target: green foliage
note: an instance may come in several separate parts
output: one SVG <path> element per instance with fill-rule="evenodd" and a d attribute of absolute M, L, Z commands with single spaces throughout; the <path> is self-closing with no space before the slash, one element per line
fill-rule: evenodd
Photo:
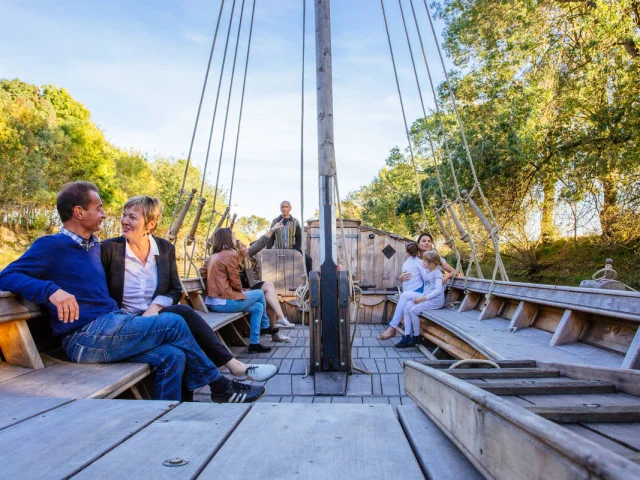
<path fill-rule="evenodd" d="M 241 241 L 246 245 L 247 245 L 256 240 L 262 235 L 266 233 L 272 223 L 265 218 L 254 215 L 251 216 L 238 218 L 235 224 L 234 233 L 237 239 Z"/>
<path fill-rule="evenodd" d="M 57 222 L 54 206 L 56 193 L 65 182 L 88 179 L 97 185 L 110 218 L 105 223 L 102 234 L 106 236 L 117 235 L 120 230 L 118 222 L 122 205 L 127 198 L 136 195 L 151 195 L 161 198 L 165 213 L 158 230 L 161 235 L 166 232 L 173 213 L 184 172 L 185 162 L 160 159 L 150 162 L 137 152 L 121 150 L 107 142 L 102 131 L 92 122 L 90 112 L 64 89 L 51 86 L 39 87 L 17 80 L 0 80 L 0 169 L 3 173 L 0 179 L 0 219 L 14 230 L 50 231 Z M 201 187 L 201 172 L 191 165 L 187 177 L 186 188 Z M 206 206 L 196 233 L 201 236 L 207 233 L 212 204 Z M 183 236 L 192 225 L 195 215 L 197 197 L 183 224 Z M 218 192 L 217 211 L 223 211 L 226 200 L 225 192 Z M 214 189 L 205 182 L 204 197 L 212 202 Z"/>

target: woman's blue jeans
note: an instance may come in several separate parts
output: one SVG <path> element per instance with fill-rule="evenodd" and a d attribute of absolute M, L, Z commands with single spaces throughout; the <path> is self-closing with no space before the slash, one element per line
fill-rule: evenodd
<path fill-rule="evenodd" d="M 247 298 L 243 300 L 231 300 L 227 299 L 225 305 L 209 305 L 208 307 L 211 311 L 224 313 L 243 312 L 250 314 L 250 344 L 256 344 L 260 343 L 260 329 L 269 327 L 269 319 L 266 313 L 266 301 L 262 290 L 249 290 L 243 292 Z"/>
<path fill-rule="evenodd" d="M 192 391 L 221 379 L 221 374 L 199 347 L 182 317 L 172 313 L 164 313 L 154 316 L 135 316 L 119 311 L 103 315 L 81 328 L 73 332 L 63 339 L 63 347 L 72 361 L 80 363 L 110 363 L 125 360 L 150 364 L 156 368 L 153 398 L 159 400 L 181 400 L 181 386 L 183 378 L 187 388 Z"/>

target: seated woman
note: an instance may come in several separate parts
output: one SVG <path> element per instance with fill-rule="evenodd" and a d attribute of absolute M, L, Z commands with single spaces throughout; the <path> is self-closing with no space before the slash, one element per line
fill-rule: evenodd
<path fill-rule="evenodd" d="M 240 268 L 240 277 L 244 288 L 253 290 L 260 289 L 263 291 L 268 306 L 275 314 L 275 323 L 271 326 L 285 328 L 295 328 L 295 325 L 286 318 L 282 309 L 273 282 L 258 281 L 255 264 L 255 255 L 260 251 L 264 249 L 275 231 L 282 228 L 282 222 L 276 222 L 265 235 L 262 236 L 248 247 L 241 242 L 238 242 L 238 248 Z"/>
<path fill-rule="evenodd" d="M 417 246 L 419 250 L 417 256 L 422 277 L 426 274 L 424 267 L 421 260 L 424 254 L 427 252 L 435 251 L 433 237 L 428 233 L 421 233 L 416 241 Z M 396 335 L 396 330 L 400 320 L 404 314 L 404 310 L 400 308 L 400 303 L 399 303 L 394 314 L 392 321 L 387 329 L 383 333 L 378 336 L 378 339 L 385 340 L 392 338 Z M 438 269 L 447 272 L 443 275 L 442 282 L 444 285 L 448 280 L 456 275 L 456 270 L 448 264 L 444 258 L 440 256 L 440 263 Z M 404 282 L 409 282 L 416 276 L 410 271 L 406 271 L 403 265 L 403 271 L 398 280 Z M 403 284 L 404 293 L 406 289 Z M 403 308 L 406 303 L 405 301 Z"/>
<path fill-rule="evenodd" d="M 152 235 L 157 226 L 161 216 L 161 207 L 159 199 L 146 196 L 138 196 L 130 199 L 125 203 L 121 220 L 123 236 L 103 241 L 101 245 L 101 259 L 105 272 L 110 296 L 127 312 L 144 316 L 154 315 L 160 312 L 170 312 L 180 315 L 185 321 L 202 350 L 218 367 L 223 366 L 227 367 L 233 376 L 253 380 L 266 380 L 277 373 L 277 367 L 269 365 L 247 365 L 237 360 L 220 341 L 211 328 L 201 316 L 189 306 L 177 304 L 182 295 L 182 288 L 178 275 L 174 247 L 170 242 Z"/>
<path fill-rule="evenodd" d="M 268 352 L 272 348 L 264 346 L 259 342 L 261 333 L 274 335 L 280 332 L 278 328 L 271 327 L 266 312 L 267 307 L 264 293 L 260 290 L 250 290 L 243 292 L 239 273 L 240 267 L 238 254 L 235 248 L 236 241 L 230 228 L 220 228 L 213 234 L 213 253 L 205 262 L 204 266 L 200 270 L 201 276 L 207 279 L 207 291 L 206 304 L 211 311 L 218 312 L 238 312 L 243 311 L 250 314 L 250 343 L 248 351 L 252 353 Z"/>

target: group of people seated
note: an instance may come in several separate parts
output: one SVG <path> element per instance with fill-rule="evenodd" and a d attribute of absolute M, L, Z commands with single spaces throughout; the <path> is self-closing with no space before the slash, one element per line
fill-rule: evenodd
<path fill-rule="evenodd" d="M 415 346 L 420 342 L 421 338 L 419 314 L 427 310 L 441 309 L 445 304 L 444 284 L 457 273 L 434 249 L 433 237 L 428 233 L 421 233 L 416 242 L 407 243 L 406 248 L 407 260 L 404 262 L 399 280 L 403 282 L 403 291 L 400 295 L 394 314 L 387 329 L 377 337 L 381 340 L 387 340 L 396 336 L 400 321 L 404 320 L 404 334 L 401 340 L 395 344 L 396 349 Z"/>
<path fill-rule="evenodd" d="M 181 401 L 189 398 L 194 391 L 206 385 L 210 387 L 212 401 L 219 403 L 251 403 L 265 394 L 265 387 L 245 384 L 244 380 L 266 381 L 277 373 L 277 367 L 267 364 L 254 365 L 242 363 L 229 352 L 203 318 L 191 307 L 178 303 L 182 296 L 182 287 L 178 273 L 174 246 L 169 242 L 153 235 L 161 217 L 162 209 L 158 199 L 145 196 L 133 197 L 125 203 L 121 219 L 122 236 L 100 242 L 95 234 L 106 217 L 97 187 L 90 182 L 72 182 L 64 186 L 57 196 L 57 210 L 63 225 L 59 233 L 38 238 L 24 255 L 0 272 L 0 290 L 9 291 L 33 302 L 46 305 L 53 334 L 59 338 L 69 358 L 77 363 L 109 363 L 124 360 L 147 363 L 156 368 L 152 399 Z M 214 233 L 213 252 L 200 271 L 207 280 L 206 305 L 213 312 L 246 312 L 250 314 L 250 352 L 266 352 L 271 348 L 260 344 L 260 334 L 270 334 L 274 341 L 285 342 L 291 340 L 278 330 L 295 326 L 283 315 L 273 283 L 257 281 L 251 259 L 262 248 L 301 248 L 301 226 L 289 213 L 291 206 L 287 201 L 281 203 L 282 215 L 273 221 L 269 232 L 248 248 L 236 240 L 228 227 Z M 224 377 L 218 369 L 224 365 L 234 378 Z M 266 315 L 269 307 L 275 314 L 273 320 Z"/>
<path fill-rule="evenodd" d="M 110 363 L 124 360 L 147 363 L 155 368 L 153 399 L 181 401 L 189 399 L 194 391 L 206 385 L 210 387 L 212 401 L 220 403 L 253 402 L 265 394 L 265 387 L 245 384 L 244 380 L 266 381 L 277 373 L 277 367 L 267 364 L 245 364 L 232 356 L 200 314 L 190 307 L 179 303 L 183 293 L 178 273 L 174 245 L 154 235 L 163 211 L 158 199 L 146 196 L 133 197 L 124 204 L 121 220 L 122 236 L 100 242 L 95 234 L 106 217 L 97 187 L 90 182 L 67 183 L 57 195 L 57 210 L 63 225 L 59 233 L 38 238 L 23 255 L 0 272 L 0 288 L 47 307 L 51 329 L 72 361 L 80 363 Z M 260 343 L 261 335 L 270 335 L 273 341 L 286 342 L 291 340 L 278 329 L 295 327 L 284 315 L 272 282 L 257 281 L 254 256 L 264 248 L 302 249 L 302 230 L 298 221 L 290 215 L 291 204 L 284 200 L 280 206 L 282 214 L 273 221 L 268 232 L 248 247 L 236 240 L 230 228 L 219 228 L 213 235 L 213 252 L 199 271 L 206 282 L 206 306 L 213 312 L 247 312 L 250 316 L 249 352 L 268 352 L 271 348 Z M 396 347 L 415 346 L 420 336 L 418 315 L 422 310 L 441 308 L 444 304 L 443 283 L 456 273 L 433 249 L 433 237 L 423 233 L 416 242 L 407 244 L 407 258 L 400 278 L 404 289 L 389 327 L 379 338 L 392 339 L 404 315 L 405 334 Z M 234 379 L 223 376 L 219 370 L 224 365 Z M 305 254 L 307 272 L 312 270 L 311 258 Z"/>

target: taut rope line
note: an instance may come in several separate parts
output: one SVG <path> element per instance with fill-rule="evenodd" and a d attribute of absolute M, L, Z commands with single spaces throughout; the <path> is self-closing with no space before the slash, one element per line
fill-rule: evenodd
<path fill-rule="evenodd" d="M 426 216 L 426 212 L 422 195 L 417 168 L 415 162 L 412 143 L 411 140 L 401 91 L 397 71 L 388 25 L 384 4 L 384 0 L 380 0 L 387 37 L 392 61 L 395 79 L 400 102 L 407 140 L 409 146 L 410 156 L 414 172 L 417 191 L 419 197 L 424 224 L 431 236 L 433 236 Z"/>
<path fill-rule="evenodd" d="M 198 108 L 191 140 L 181 186 L 171 219 L 168 231 L 171 231 L 180 205 L 181 198 L 183 194 L 194 145 L 196 135 L 205 94 L 213 56 L 214 52 L 223 10 L 225 0 L 222 0 L 219 12 L 209 57 Z"/>
<path fill-rule="evenodd" d="M 230 210 L 231 207 L 232 197 L 235 177 L 236 165 L 241 125 L 244 101 L 248 67 L 249 65 L 249 60 L 254 22 L 255 12 L 256 0 L 253 1 L 248 41 L 247 53 L 245 63 L 245 67 L 241 97 L 237 132 L 236 137 L 234 155 L 232 173 L 228 206 Z"/>

